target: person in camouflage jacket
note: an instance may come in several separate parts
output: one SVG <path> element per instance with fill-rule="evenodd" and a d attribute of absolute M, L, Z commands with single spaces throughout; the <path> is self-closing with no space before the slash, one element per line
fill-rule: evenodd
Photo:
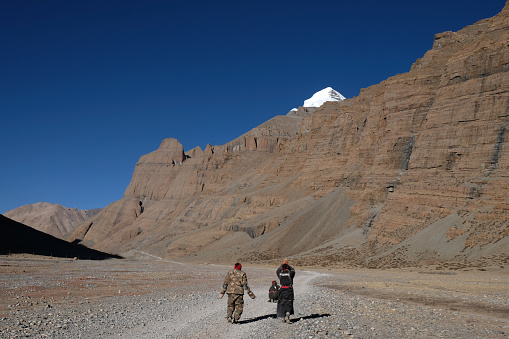
<path fill-rule="evenodd" d="M 228 295 L 227 306 L 227 322 L 238 323 L 240 317 L 243 312 L 244 298 L 243 300 L 244 289 L 253 300 L 255 297 L 254 293 L 249 289 L 246 273 L 241 270 L 243 266 L 239 263 L 236 263 L 233 270 L 229 271 L 226 276 L 223 284 L 223 288 L 219 295 L 221 299 L 225 293 Z"/>

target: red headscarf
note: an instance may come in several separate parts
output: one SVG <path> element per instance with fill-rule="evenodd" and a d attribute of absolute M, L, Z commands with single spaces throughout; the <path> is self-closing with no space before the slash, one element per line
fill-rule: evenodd
<path fill-rule="evenodd" d="M 234 269 L 238 269 L 238 270 L 242 269 L 242 265 L 239 263 L 235 263 L 234 268 Z"/>

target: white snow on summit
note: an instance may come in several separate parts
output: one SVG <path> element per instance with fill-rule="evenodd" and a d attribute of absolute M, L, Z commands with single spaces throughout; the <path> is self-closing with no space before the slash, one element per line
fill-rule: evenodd
<path fill-rule="evenodd" d="M 324 89 L 315 93 L 312 97 L 304 101 L 304 103 L 303 107 L 320 107 L 324 102 L 329 101 L 341 101 L 346 99 L 344 96 L 330 87 L 328 87 Z"/>

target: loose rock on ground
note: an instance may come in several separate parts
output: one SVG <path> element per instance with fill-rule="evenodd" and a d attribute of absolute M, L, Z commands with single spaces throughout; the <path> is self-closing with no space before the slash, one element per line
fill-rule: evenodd
<path fill-rule="evenodd" d="M 275 267 L 262 267 L 245 264 L 243 269 L 257 298 L 253 300 L 246 297 L 244 312 L 239 325 L 226 322 L 226 300 L 217 298 L 224 276 L 231 267 L 215 265 L 183 265 L 175 262 L 110 260 L 101 261 L 44 260 L 36 257 L 26 259 L 2 257 L 0 263 L 2 300 L 0 304 L 0 338 L 262 338 L 478 338 L 507 338 L 509 334 L 509 311 L 506 292 L 509 275 L 505 270 L 489 272 L 456 272 L 442 275 L 429 270 L 327 270 L 296 267 L 295 292 L 295 314 L 290 325 L 276 318 L 276 304 L 267 302 L 268 287 L 275 276 Z"/>

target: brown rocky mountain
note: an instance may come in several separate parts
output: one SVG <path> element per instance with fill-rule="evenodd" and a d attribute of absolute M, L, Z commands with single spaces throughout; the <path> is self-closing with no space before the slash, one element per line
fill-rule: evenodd
<path fill-rule="evenodd" d="M 507 263 L 509 258 L 509 149 L 506 144 L 509 122 L 509 3 L 496 17 L 480 21 L 457 32 L 436 34 L 432 49 L 414 63 L 408 73 L 396 75 L 378 84 L 362 90 L 358 96 L 341 102 L 328 102 L 317 109 L 299 108 L 298 112 L 272 119 L 227 144 L 184 152 L 182 145 L 175 139 L 165 139 L 158 150 L 141 157 L 135 168 L 131 182 L 122 199 L 109 205 L 90 221 L 79 226 L 69 239 L 81 239 L 83 244 L 107 252 L 135 254 L 139 251 L 162 257 L 201 261 L 268 260 L 290 256 L 295 264 L 346 263 L 371 267 L 389 267 L 454 262 L 456 266 Z"/>
<path fill-rule="evenodd" d="M 25 205 L 4 213 L 6 217 L 58 238 L 62 238 L 66 234 L 74 230 L 75 227 L 99 213 L 100 209 L 85 210 L 81 210 L 74 208 L 69 208 L 56 204 L 44 202 L 37 202 L 39 203 Z"/>

